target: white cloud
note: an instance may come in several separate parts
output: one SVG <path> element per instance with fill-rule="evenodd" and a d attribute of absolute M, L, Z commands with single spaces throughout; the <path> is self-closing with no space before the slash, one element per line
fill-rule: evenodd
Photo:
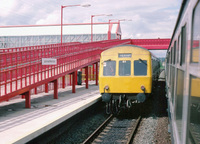
<path fill-rule="evenodd" d="M 61 15 L 60 13 L 61 5 L 65 5 L 84 4 L 88 3 L 92 6 L 88 8 L 78 7 L 68 7 L 63 10 L 63 19 L 64 23 L 90 23 L 91 19 L 91 15 L 98 14 L 108 14 L 112 13 L 114 15 L 111 17 L 95 17 L 93 22 L 108 22 L 109 19 L 132 19 L 132 21 L 122 22 L 121 21 L 122 38 L 170 38 L 175 24 L 181 2 L 181 0 L 169 0 L 165 1 L 157 0 L 124 0 L 126 1 L 118 0 L 78 0 L 74 1 L 56 0 L 5 0 L 0 0 L 0 11 L 1 9 L 0 18 L 0 25 L 23 25 L 46 24 L 60 24 L 60 19 Z"/>
<path fill-rule="evenodd" d="M 36 21 L 36 25 L 47 24 L 57 24 L 60 19 L 61 18 L 57 16 L 59 15 L 57 11 L 53 11 L 55 12 L 51 13 L 51 15 L 46 15 L 46 17 L 39 19 L 41 20 Z"/>
<path fill-rule="evenodd" d="M 0 3 L 0 9 L 1 13 L 0 11 L 0 17 L 5 18 L 11 13 L 12 13 L 12 12 L 16 6 L 17 4 L 17 0 L 1 0 Z"/>

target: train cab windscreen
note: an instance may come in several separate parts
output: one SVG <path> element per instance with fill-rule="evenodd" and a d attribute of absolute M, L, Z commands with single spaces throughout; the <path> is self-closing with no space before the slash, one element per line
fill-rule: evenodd
<path fill-rule="evenodd" d="M 124 61 L 119 61 L 119 76 L 130 76 L 131 72 L 131 61 L 122 60 Z"/>
<path fill-rule="evenodd" d="M 103 64 L 103 75 L 106 76 L 114 76 L 116 72 L 116 61 L 112 61 L 110 60 L 108 61 L 104 61 Z"/>
<path fill-rule="evenodd" d="M 147 75 L 147 60 L 143 60 L 139 59 L 140 60 L 135 60 L 134 63 L 134 75 L 137 76 L 142 76 Z"/>

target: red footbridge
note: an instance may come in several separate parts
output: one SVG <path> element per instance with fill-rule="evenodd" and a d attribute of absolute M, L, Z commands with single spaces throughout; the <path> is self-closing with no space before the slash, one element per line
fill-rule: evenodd
<path fill-rule="evenodd" d="M 65 88 L 67 84 L 72 86 L 72 93 L 76 92 L 75 86 L 77 83 L 77 71 L 82 71 L 83 73 L 86 89 L 88 88 L 88 80 L 95 80 L 97 86 L 98 84 L 98 64 L 100 57 L 101 52 L 112 47 L 120 45 L 135 45 L 143 47 L 150 50 L 167 50 L 171 39 L 128 39 L 122 40 L 116 39 L 114 40 L 108 40 L 95 42 L 85 43 L 70 43 L 56 44 L 33 46 L 13 48 L 0 49 L 0 102 L 9 100 L 17 96 L 22 96 L 22 98 L 25 98 L 25 107 L 30 109 L 31 105 L 31 94 L 37 94 L 43 92 L 48 93 L 49 90 L 54 90 L 54 99 L 58 99 L 58 88 Z M 42 58 L 51 58 L 57 60 L 57 64 L 53 65 L 46 65 L 42 64 Z"/>

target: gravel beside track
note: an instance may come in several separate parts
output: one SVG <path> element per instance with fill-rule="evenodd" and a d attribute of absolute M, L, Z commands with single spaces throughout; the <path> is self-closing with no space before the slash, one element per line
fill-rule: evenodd
<path fill-rule="evenodd" d="M 143 108 L 141 112 L 143 116 L 143 118 L 137 133 L 134 139 L 133 144 L 170 144 L 171 142 L 170 135 L 168 132 L 168 123 L 167 106 L 167 100 L 165 96 L 165 82 L 163 81 L 159 81 L 156 87 L 157 88 L 153 90 L 153 93 L 151 97 L 143 104 Z"/>

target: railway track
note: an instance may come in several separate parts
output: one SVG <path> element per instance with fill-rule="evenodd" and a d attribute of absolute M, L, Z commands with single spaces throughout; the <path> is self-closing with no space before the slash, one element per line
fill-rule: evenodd
<path fill-rule="evenodd" d="M 92 143 L 96 144 L 101 143 L 107 144 L 105 143 L 121 143 L 130 144 L 132 141 L 132 139 L 137 130 L 137 128 L 141 120 L 141 116 L 140 116 L 136 119 L 119 119 L 113 116 L 113 115 L 109 115 L 111 116 L 103 122 L 83 143 L 84 144 L 88 144 Z"/>

